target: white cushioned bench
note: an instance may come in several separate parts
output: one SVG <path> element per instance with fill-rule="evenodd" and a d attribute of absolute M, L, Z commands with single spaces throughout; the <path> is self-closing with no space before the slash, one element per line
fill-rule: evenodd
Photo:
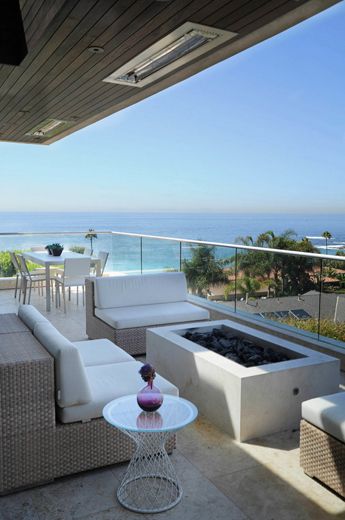
<path fill-rule="evenodd" d="M 158 326 L 179 323 L 209 320 L 209 312 L 205 309 L 188 302 L 187 284 L 184 273 L 159 273 L 158 274 L 106 277 L 94 278 L 86 281 L 86 330 L 89 338 L 107 337 L 132 355 L 145 353 L 146 337 L 146 329 Z"/>
<path fill-rule="evenodd" d="M 300 447 L 300 462 L 303 469 L 308 475 L 316 478 L 344 497 L 345 497 L 345 392 L 339 392 L 339 393 L 323 396 L 306 401 L 302 403 L 302 413 Z"/>
<path fill-rule="evenodd" d="M 142 363 L 137 361 L 125 351 L 107 339 L 88 340 L 72 343 L 56 330 L 54 326 L 39 313 L 34 307 L 28 305 L 19 307 L 18 315 L 29 328 L 40 343 L 54 357 L 55 379 L 55 396 L 57 405 L 57 415 L 61 422 L 66 423 L 85 421 L 102 417 L 102 411 L 105 405 L 115 398 L 130 394 L 136 394 L 144 385 L 139 372 Z M 155 382 L 163 393 L 174 395 L 178 395 L 178 389 L 168 381 L 157 374 Z"/>

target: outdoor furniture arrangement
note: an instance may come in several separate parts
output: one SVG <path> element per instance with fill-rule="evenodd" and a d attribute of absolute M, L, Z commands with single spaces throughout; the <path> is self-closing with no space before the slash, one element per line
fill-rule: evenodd
<path fill-rule="evenodd" d="M 317 479 L 345 498 L 345 391 L 309 400 L 302 403 L 302 417 L 300 433 L 300 464 L 306 474 Z"/>
<path fill-rule="evenodd" d="M 82 294 L 83 306 L 85 302 L 85 278 L 90 275 L 90 258 L 84 257 L 79 258 L 66 258 L 64 262 L 64 267 L 63 271 L 58 272 L 54 279 L 56 291 L 56 307 L 61 304 L 60 289 L 61 288 L 63 297 L 64 311 L 66 314 L 66 287 L 69 291 L 69 300 L 71 295 L 71 287 L 77 287 L 77 305 L 79 302 L 79 294 L 78 289 L 82 286 Z"/>
<path fill-rule="evenodd" d="M 171 434 L 193 422 L 197 416 L 197 408 L 187 400 L 174 396 L 166 395 L 162 405 L 157 412 L 147 414 L 140 409 L 137 403 L 136 395 L 129 395 L 117 399 L 107 404 L 103 411 L 104 418 L 112 425 L 119 429 L 136 442 L 136 449 L 120 485 L 117 491 L 117 497 L 120 503 L 129 510 L 142 513 L 156 513 L 168 510 L 176 505 L 182 499 L 182 489 L 174 468 L 168 456 L 165 446 Z"/>
<path fill-rule="evenodd" d="M 50 282 L 52 277 L 51 272 L 51 266 L 55 266 L 59 265 L 63 266 L 65 259 L 76 258 L 85 258 L 85 255 L 68 251 L 63 251 L 62 255 L 57 257 L 51 256 L 46 252 L 26 252 L 22 254 L 26 259 L 31 261 L 39 265 L 43 265 L 45 268 L 46 292 L 46 310 L 49 311 L 51 310 L 51 305 Z M 99 262 L 96 264 L 99 265 Z"/>
<path fill-rule="evenodd" d="M 105 337 L 111 340 L 132 355 L 137 355 L 145 353 L 146 345 L 146 332 L 147 328 L 176 323 L 196 321 L 204 321 L 209 319 L 209 311 L 188 302 L 187 286 L 184 273 L 178 273 L 166 273 L 95 278 L 86 280 L 86 333 L 90 339 Z"/>
<path fill-rule="evenodd" d="M 133 442 L 120 430 L 109 425 L 102 416 L 102 410 L 108 402 L 128 394 L 136 394 L 142 386 L 142 380 L 138 372 L 142 365 L 118 347 L 107 340 L 85 341 L 72 343 L 63 336 L 31 305 L 20 305 L 17 315 L 0 315 L 0 420 L 1 424 L 0 461 L 0 494 L 5 494 L 23 487 L 38 485 L 58 477 L 129 460 L 134 450 Z M 164 394 L 178 395 L 178 389 L 157 374 L 156 383 Z M 170 435 L 167 448 L 171 451 L 175 444 L 175 437 Z"/>

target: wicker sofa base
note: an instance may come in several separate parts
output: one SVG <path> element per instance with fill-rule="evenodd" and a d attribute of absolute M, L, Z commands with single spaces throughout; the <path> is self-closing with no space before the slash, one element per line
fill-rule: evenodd
<path fill-rule="evenodd" d="M 302 419 L 301 423 L 300 438 L 300 464 L 306 474 L 317 479 L 340 495 L 345 498 L 345 444 L 337 439 L 306 421 Z"/>
<path fill-rule="evenodd" d="M 55 480 L 55 478 L 130 460 L 136 446 L 129 437 L 107 423 L 103 418 L 95 419 L 84 423 L 80 422 L 68 424 L 59 423 L 56 419 L 55 389 L 54 378 L 54 360 L 29 331 L 1 333 L 0 329 L 0 496 Z M 167 449 L 170 453 L 175 446 L 175 438 L 173 434 L 166 445 Z M 7 326 L 10 321 L 4 319 L 0 313 L 0 325 Z"/>
<path fill-rule="evenodd" d="M 106 338 L 113 342 L 128 353 L 133 356 L 141 355 L 146 353 L 146 330 L 150 328 L 173 325 L 177 323 L 169 323 L 162 325 L 153 324 L 148 326 L 124 329 L 115 329 L 111 326 L 99 318 L 94 313 L 94 285 L 92 280 L 86 279 L 85 293 L 86 299 L 86 333 L 89 339 L 97 339 Z M 198 320 L 201 322 L 206 320 Z"/>
<path fill-rule="evenodd" d="M 146 354 L 146 333 L 147 329 L 159 327 L 164 325 L 152 325 L 145 327 L 141 327 L 129 329 L 113 329 L 112 327 L 95 316 L 94 315 L 90 321 L 88 318 L 86 331 L 89 339 L 96 339 L 107 338 L 128 353 L 133 356 L 143 355 Z M 164 326 L 174 325 L 176 324 L 165 324 Z"/>

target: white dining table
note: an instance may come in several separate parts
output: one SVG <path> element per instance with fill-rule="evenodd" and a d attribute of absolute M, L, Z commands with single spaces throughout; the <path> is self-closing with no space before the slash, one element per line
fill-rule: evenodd
<path fill-rule="evenodd" d="M 60 266 L 64 264 L 65 259 L 76 258 L 90 258 L 91 262 L 95 262 L 94 263 L 96 270 L 96 276 L 100 276 L 100 260 L 89 256 L 78 253 L 68 251 L 64 251 L 60 256 L 55 256 L 49 255 L 47 251 L 31 251 L 27 252 L 24 252 L 23 255 L 25 259 L 31 261 L 36 264 L 41 265 L 45 267 L 46 285 L 46 310 L 49 311 L 51 310 L 51 302 L 50 283 L 51 279 L 50 272 L 50 266 Z"/>

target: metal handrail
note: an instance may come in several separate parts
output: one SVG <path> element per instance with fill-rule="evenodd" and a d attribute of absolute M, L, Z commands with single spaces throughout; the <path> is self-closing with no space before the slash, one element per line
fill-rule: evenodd
<path fill-rule="evenodd" d="M 92 230 L 97 234 L 108 234 L 118 236 L 126 236 L 135 238 L 159 240 L 188 244 L 202 245 L 216 247 L 220 247 L 232 249 L 252 250 L 261 252 L 274 253 L 293 256 L 297 256 L 340 261 L 345 261 L 345 257 L 335 255 L 305 252 L 300 251 L 286 250 L 265 247 L 253 246 L 238 244 L 225 243 L 175 237 L 170 237 L 155 235 L 150 235 L 137 233 L 113 231 L 109 230 Z M 27 232 L 0 232 L 0 237 L 2 236 L 51 235 L 86 235 L 90 230 L 84 231 L 77 231 Z"/>

